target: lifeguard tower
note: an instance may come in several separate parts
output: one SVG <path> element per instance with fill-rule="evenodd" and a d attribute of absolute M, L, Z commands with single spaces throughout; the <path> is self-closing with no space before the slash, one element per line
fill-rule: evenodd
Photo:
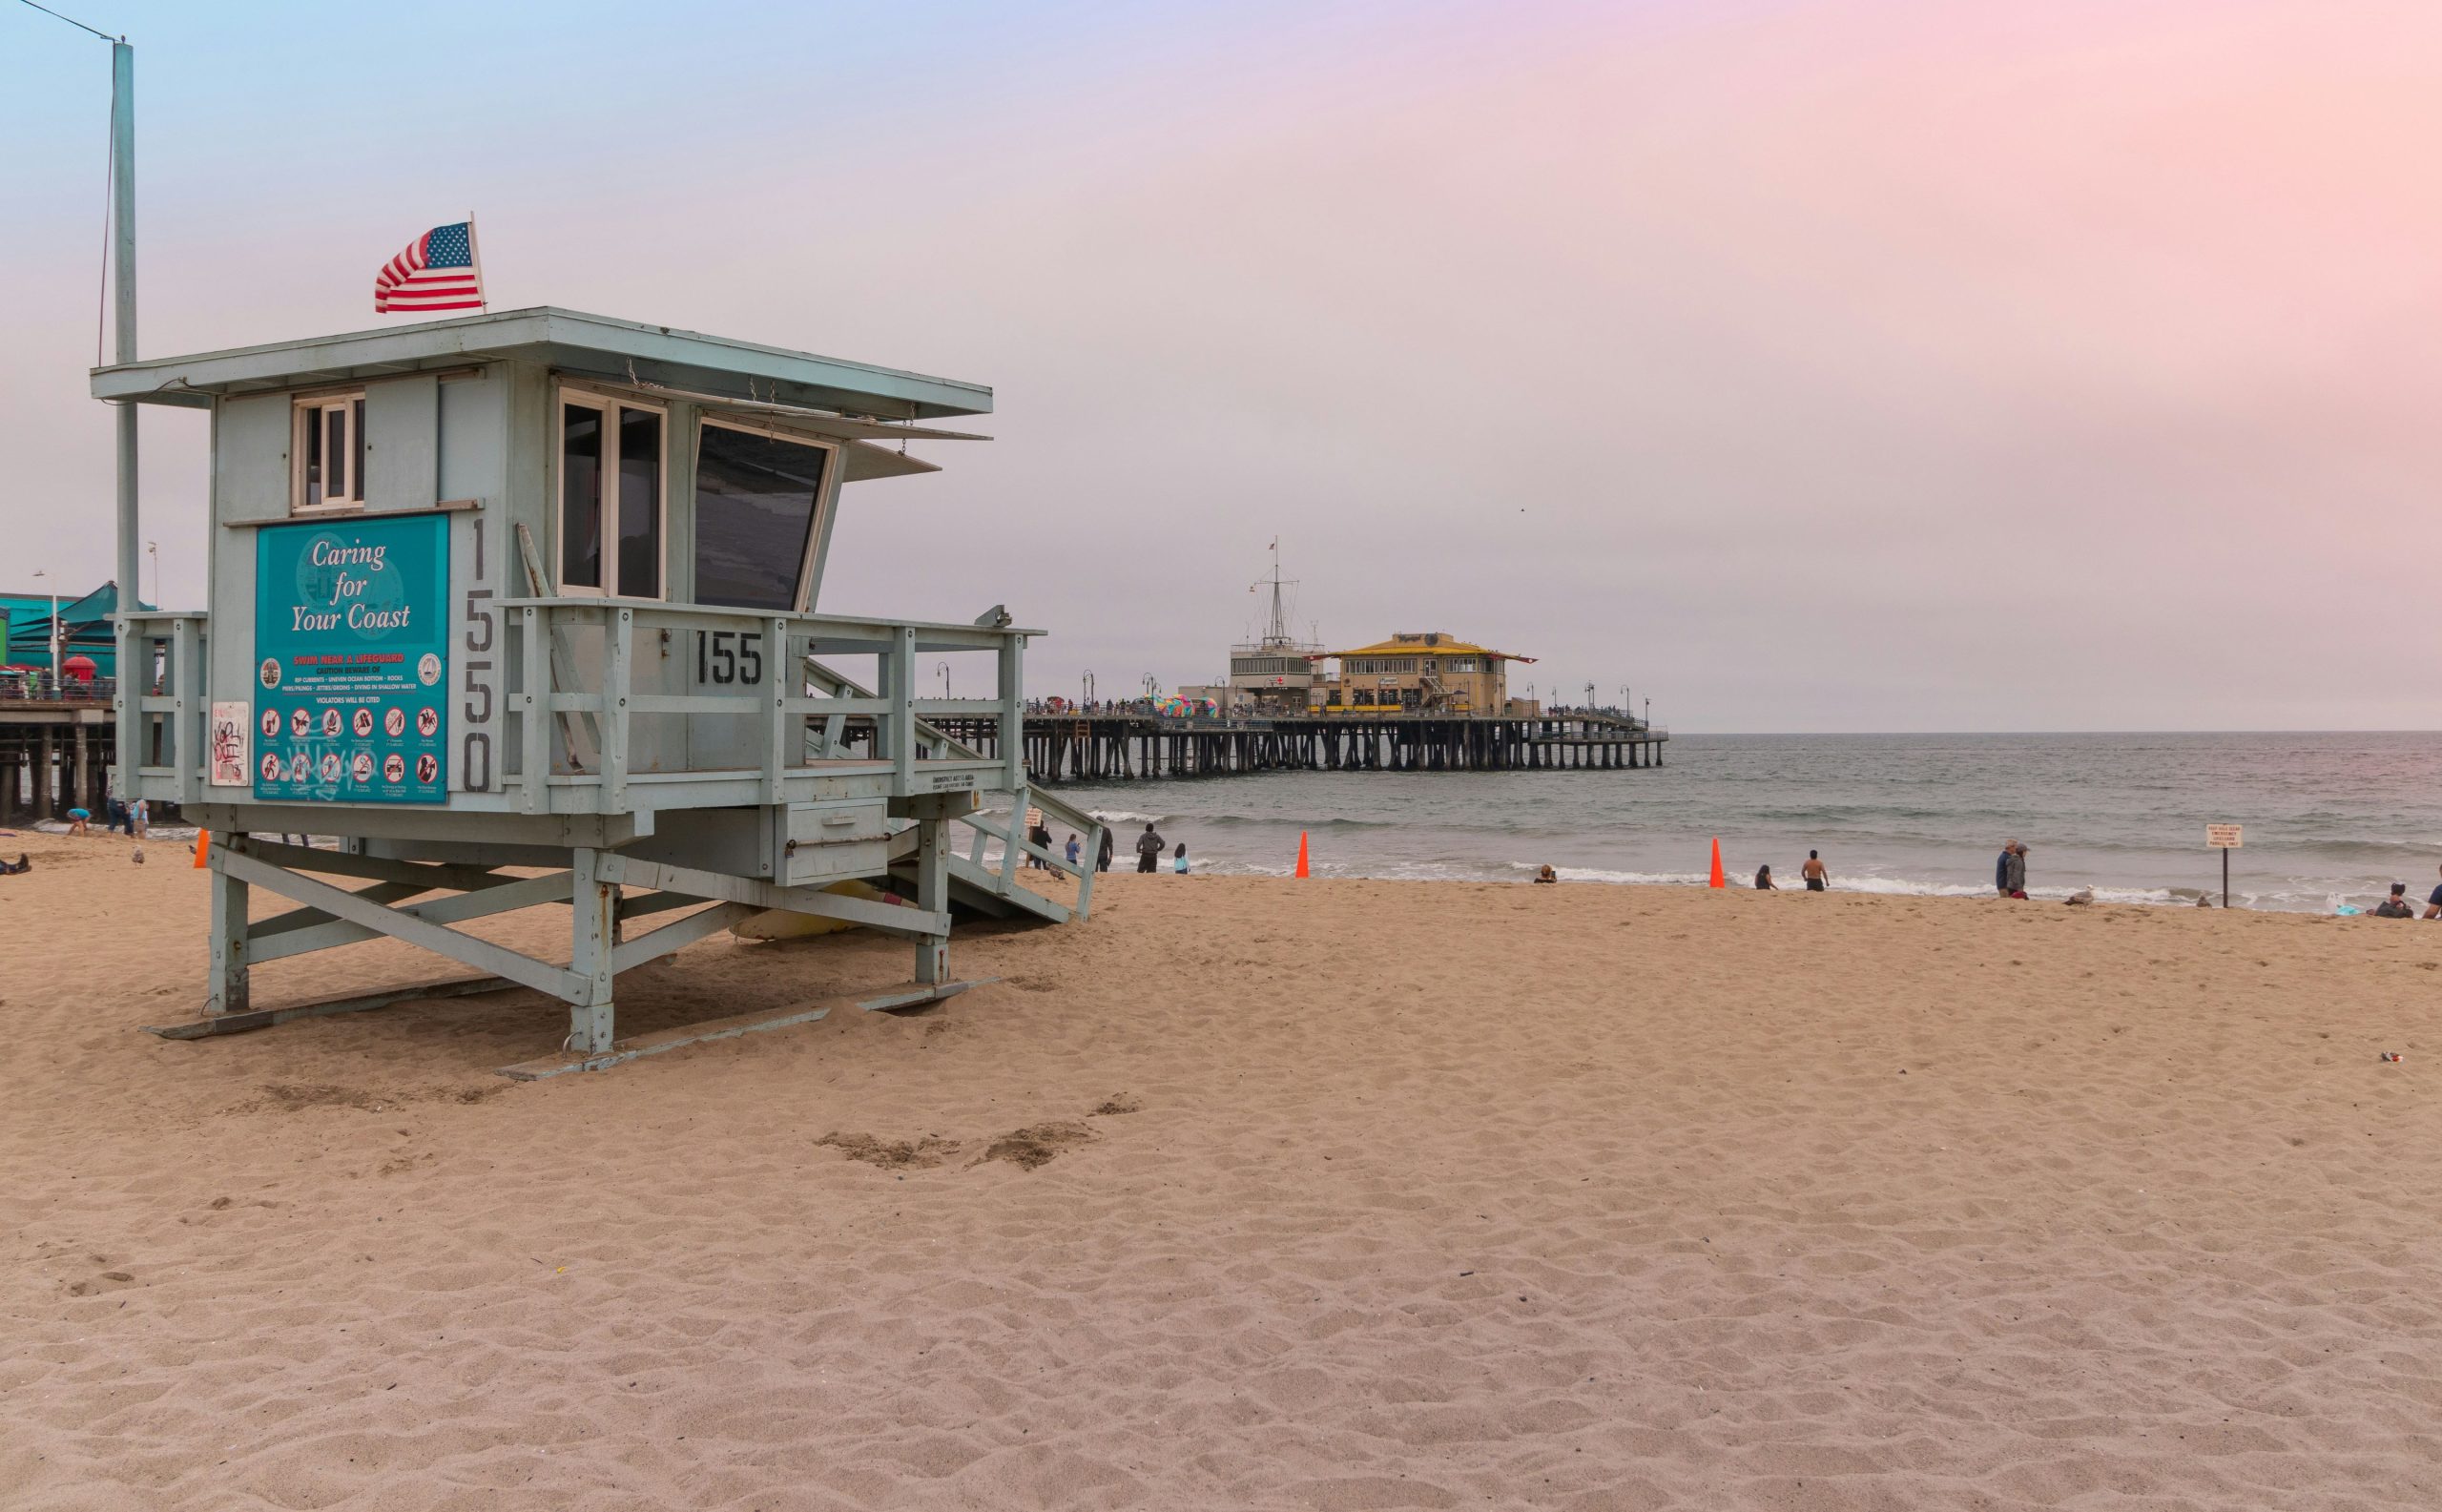
<path fill-rule="evenodd" d="M 211 411 L 209 611 L 129 613 L 119 791 L 176 802 L 213 831 L 210 975 L 201 1020 L 159 1031 L 189 1038 L 433 995 L 431 986 L 257 1011 L 248 1000 L 252 965 L 385 935 L 484 972 L 439 991 L 530 987 L 570 1005 L 567 1052 L 511 1074 L 596 1067 L 695 1040 L 818 1016 L 820 1008 L 618 1041 L 612 1009 L 619 974 L 764 910 L 788 910 L 913 939 L 913 983 L 862 1006 L 907 1010 L 957 994 L 946 950 L 955 910 L 1064 922 L 1087 912 L 1093 877 L 1027 841 L 1028 803 L 1097 844 L 1096 820 L 1027 787 L 1022 727 L 1024 631 L 998 607 L 963 625 L 890 621 L 818 613 L 825 561 L 845 486 L 936 469 L 905 452 L 908 442 L 980 439 L 922 423 L 989 412 L 988 387 L 548 307 L 97 368 L 95 397 Z M 569 963 L 536 959 L 452 927 L 517 908 L 570 905 Z M 989 696 L 921 697 L 949 656 L 979 664 Z M 987 758 L 929 723 L 942 715 L 997 723 L 999 756 Z M 1072 902 L 1022 884 L 1026 855 L 1079 879 Z M 250 923 L 249 890 L 259 886 L 302 906 Z M 872 657 L 869 687 L 832 663 Z M 279 839 L 338 834 L 337 852 Z M 643 933 L 641 920 L 693 909 Z"/>

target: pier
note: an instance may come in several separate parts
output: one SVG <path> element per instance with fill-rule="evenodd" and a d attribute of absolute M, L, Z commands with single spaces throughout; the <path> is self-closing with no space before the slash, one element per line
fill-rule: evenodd
<path fill-rule="evenodd" d="M 109 687 L 72 683 L 60 691 L 18 685 L 0 687 L 0 827 L 64 817 L 70 807 L 83 807 L 97 817 L 106 809 L 107 775 L 114 758 L 113 699 Z"/>
<path fill-rule="evenodd" d="M 1668 733 L 1640 719 L 1604 714 L 1547 714 L 1521 716 L 1371 715 L 1248 716 L 1182 718 L 1140 713 L 1030 715 L 1024 719 L 1024 762 L 1034 780 L 1048 782 L 1221 775 L 1273 771 L 1399 771 L 1638 770 L 1660 766 Z M 935 721 L 951 736 L 996 756 L 1000 730 L 991 721 L 941 718 Z"/>

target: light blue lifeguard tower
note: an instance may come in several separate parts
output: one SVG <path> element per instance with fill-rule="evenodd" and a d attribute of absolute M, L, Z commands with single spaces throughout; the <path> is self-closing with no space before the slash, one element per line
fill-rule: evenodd
<path fill-rule="evenodd" d="M 133 664 L 161 669 L 155 692 L 132 688 L 120 715 L 121 793 L 176 802 L 212 831 L 211 966 L 201 1019 L 158 1031 L 191 1038 L 432 995 L 526 985 L 568 1003 L 571 1028 L 563 1050 L 510 1074 L 596 1067 L 696 1040 L 819 1016 L 826 1006 L 619 1041 L 612 1009 L 619 973 L 768 909 L 842 921 L 914 940 L 913 982 L 861 1005 L 894 1011 L 932 1005 L 972 984 L 952 979 L 947 945 L 956 911 L 1063 922 L 1086 915 L 1093 878 L 1026 839 L 1028 807 L 1097 842 L 1097 821 L 1028 787 L 1022 723 L 1024 631 L 997 606 L 970 623 L 934 624 L 824 615 L 817 606 L 845 486 L 932 470 L 906 444 L 975 438 L 924 424 L 990 410 L 986 387 L 553 308 L 534 308 L 96 369 L 96 398 L 207 409 L 211 416 L 209 610 L 122 615 Z M 248 1001 L 251 965 L 380 937 L 424 946 L 484 974 L 445 984 L 261 1010 Z M 534 959 L 453 927 L 516 908 L 571 905 L 569 963 Z M 937 656 L 986 663 L 987 697 L 926 697 Z M 927 722 L 941 716 L 998 721 L 998 756 L 987 759 Z M 1078 877 L 1067 901 L 1024 884 L 1022 857 Z M 254 887 L 296 901 L 299 909 L 249 923 Z M 870 687 L 832 663 L 873 657 Z M 340 835 L 336 852 L 279 838 Z M 632 924 L 677 909 L 693 911 L 641 934 Z"/>

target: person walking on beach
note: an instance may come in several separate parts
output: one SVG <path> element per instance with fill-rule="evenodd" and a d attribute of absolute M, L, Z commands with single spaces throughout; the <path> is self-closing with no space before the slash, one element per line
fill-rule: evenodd
<path fill-rule="evenodd" d="M 2027 899 L 2026 882 L 2026 863 L 2027 848 L 2023 843 L 2013 841 L 2004 860 L 2002 880 L 2004 896 L 2020 901 Z"/>
<path fill-rule="evenodd" d="M 1108 873 L 1111 868 L 1114 851 L 1114 831 L 1107 825 L 1103 830 L 1099 843 L 1095 870 L 1099 873 Z"/>
<path fill-rule="evenodd" d="M 1051 834 L 1047 827 L 1039 820 L 1028 830 L 1026 838 L 1030 845 L 1047 853 L 1052 841 Z M 1048 864 L 1039 855 L 1029 851 L 1026 862 L 1028 869 L 1049 870 Z"/>
<path fill-rule="evenodd" d="M 1156 831 L 1152 822 L 1149 821 L 1136 843 L 1136 852 L 1139 860 L 1138 871 L 1141 875 L 1155 872 L 1167 842 Z"/>
<path fill-rule="evenodd" d="M 1067 838 L 1065 847 L 1066 860 L 1071 870 L 1079 868 L 1081 851 L 1081 843 L 1078 836 L 1072 832 Z"/>
<path fill-rule="evenodd" d="M 2011 865 L 2015 854 L 2017 842 L 2012 839 L 2004 841 L 1997 860 L 1995 876 L 1997 893 L 2003 898 L 2009 897 L 2011 888 L 2009 879 Z"/>
<path fill-rule="evenodd" d="M 1828 870 L 1820 860 L 1818 851 L 1810 849 L 1808 860 L 1801 870 L 1807 891 L 1823 892 L 1828 890 Z"/>

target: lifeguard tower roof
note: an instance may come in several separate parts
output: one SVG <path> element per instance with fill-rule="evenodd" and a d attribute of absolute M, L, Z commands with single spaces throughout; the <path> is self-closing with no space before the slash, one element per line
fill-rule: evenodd
<path fill-rule="evenodd" d="M 561 373 L 673 390 L 730 403 L 771 404 L 876 420 L 907 421 L 989 413 L 993 391 L 985 385 L 864 364 L 784 348 L 545 306 L 95 368 L 92 390 L 98 399 L 209 408 L 212 399 L 295 388 L 301 383 L 338 383 L 446 369 L 487 359 L 541 362 Z"/>

